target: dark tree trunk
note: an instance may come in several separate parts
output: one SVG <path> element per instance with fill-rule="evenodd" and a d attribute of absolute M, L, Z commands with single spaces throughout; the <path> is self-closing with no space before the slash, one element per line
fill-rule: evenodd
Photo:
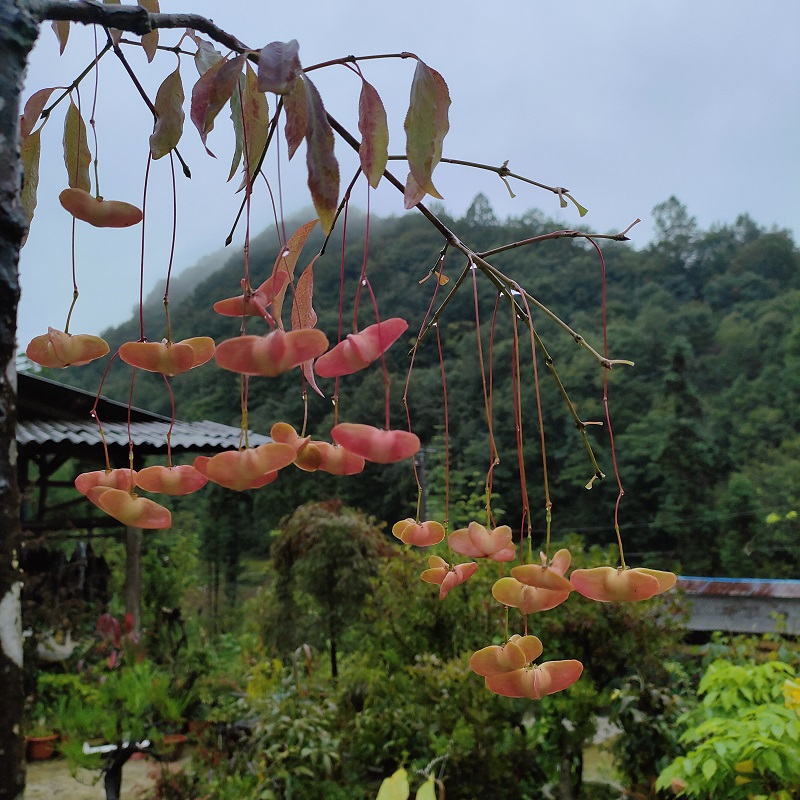
<path fill-rule="evenodd" d="M 20 98 L 27 59 L 37 36 L 37 24 L 28 10 L 26 0 L 3 0 L 0 4 L 0 710 L 0 800 L 11 800 L 22 796 L 25 780 L 23 756 L 24 744 L 22 725 L 23 706 L 22 649 L 20 594 L 22 576 L 19 566 L 21 543 L 20 503 L 17 485 L 16 462 L 16 319 L 19 296 L 18 267 L 19 251 L 27 227 L 20 200 L 22 174 L 19 153 L 20 146 L 19 131 Z"/>

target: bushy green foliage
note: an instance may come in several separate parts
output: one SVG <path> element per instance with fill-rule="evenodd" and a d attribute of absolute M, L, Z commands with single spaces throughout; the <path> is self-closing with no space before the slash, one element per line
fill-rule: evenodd
<path fill-rule="evenodd" d="M 657 786 L 662 789 L 670 787 L 679 795 L 694 798 L 769 798 L 773 800 L 791 800 L 800 790 L 800 712 L 783 694 L 788 682 L 795 678 L 795 672 L 788 664 L 775 661 L 745 665 L 719 660 L 709 666 L 697 690 L 703 702 L 681 720 L 686 729 L 680 741 L 688 747 L 686 754 L 678 757 L 659 776 Z"/>

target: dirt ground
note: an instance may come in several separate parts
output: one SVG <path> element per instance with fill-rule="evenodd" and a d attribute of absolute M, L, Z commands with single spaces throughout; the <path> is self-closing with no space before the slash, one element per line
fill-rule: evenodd
<path fill-rule="evenodd" d="M 66 762 L 62 757 L 46 761 L 27 763 L 27 786 L 24 796 L 26 800 L 106 800 L 102 780 L 98 780 L 99 773 L 93 771 L 79 770 L 75 778 L 71 775 Z M 137 800 L 144 789 L 152 786 L 160 768 L 156 762 L 148 760 L 128 761 L 123 770 L 122 799 L 127 800 Z M 179 769 L 188 762 L 188 757 L 171 765 L 170 769 Z"/>

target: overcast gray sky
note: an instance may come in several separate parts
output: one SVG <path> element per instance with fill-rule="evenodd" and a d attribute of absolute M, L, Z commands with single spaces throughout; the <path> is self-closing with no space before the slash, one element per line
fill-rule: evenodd
<path fill-rule="evenodd" d="M 487 195 L 499 215 L 520 214 L 534 206 L 574 227 L 601 232 L 626 228 L 638 215 L 644 222 L 633 230 L 634 247 L 644 246 L 652 235 L 651 208 L 674 193 L 705 228 L 748 212 L 759 224 L 800 230 L 800 46 L 800 3 L 777 0 L 672 0 L 666 3 L 637 0 L 408 0 L 402 3 L 307 0 L 303 3 L 255 3 L 250 0 L 161 0 L 163 11 L 194 11 L 209 16 L 255 50 L 274 40 L 299 39 L 301 61 L 306 65 L 349 54 L 412 51 L 446 77 L 453 102 L 444 156 L 499 164 L 508 159 L 513 170 L 548 184 L 567 186 L 590 212 L 581 222 L 571 208 L 560 214 L 555 197 L 534 188 L 515 184 L 516 199 L 490 174 L 441 165 L 434 178 L 449 212 L 462 215 L 477 191 Z M 71 298 L 70 219 L 56 199 L 67 183 L 61 148 L 63 110 L 58 110 L 44 129 L 38 208 L 21 262 L 23 292 L 19 321 L 19 349 L 50 325 L 62 330 Z M 188 118 L 180 149 L 193 170 L 192 181 L 178 177 L 179 216 L 175 266 L 178 271 L 223 244 L 241 196 L 235 194 L 237 179 L 226 185 L 232 147 L 226 111 L 207 140 L 217 159 L 207 157 Z M 137 300 L 141 229 L 98 231 L 79 224 L 76 248 L 80 296 L 71 327 L 73 333 L 95 333 L 128 317 Z M 108 54 L 101 64 L 97 113 L 102 195 L 141 204 L 143 177 L 152 120 L 115 58 Z M 75 28 L 62 58 L 52 31 L 44 28 L 29 66 L 27 95 L 42 87 L 68 84 L 92 58 L 92 38 L 89 30 Z M 168 158 L 152 167 L 148 206 L 145 293 L 165 274 L 171 223 L 171 196 Z M 403 152 L 402 126 L 413 70 L 412 61 L 365 63 L 364 74 L 382 95 L 390 116 L 391 152 Z M 355 133 L 359 82 L 344 67 L 313 73 L 327 107 Z M 284 209 L 289 213 L 309 204 L 302 151 L 293 170 L 281 161 Z M 174 54 L 161 52 L 150 66 L 139 51 L 129 56 L 150 96 L 176 62 Z M 389 186 L 372 193 L 372 209 L 382 214 L 403 213 L 402 198 Z M 262 183 L 253 204 L 253 227 L 256 232 L 269 225 L 270 213 Z M 187 98 L 198 73 L 187 58 L 182 72 Z M 339 144 L 343 181 L 349 181 L 354 163 Z M 84 111 L 91 105 L 93 79 L 80 87 Z M 162 31 L 163 42 L 174 43 L 178 34 Z M 361 188 L 354 199 L 363 206 L 367 194 Z M 271 158 L 267 170 L 273 179 L 277 163 Z M 239 275 L 231 278 L 231 294 L 235 294 Z"/>

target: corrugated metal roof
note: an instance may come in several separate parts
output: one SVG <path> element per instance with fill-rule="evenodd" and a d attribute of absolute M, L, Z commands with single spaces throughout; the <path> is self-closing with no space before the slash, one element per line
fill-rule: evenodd
<path fill-rule="evenodd" d="M 690 595 L 779 598 L 800 599 L 800 580 L 780 579 L 726 578 L 701 577 L 696 576 L 680 576 L 676 585 Z"/>
<path fill-rule="evenodd" d="M 19 422 L 17 426 L 17 442 L 22 447 L 36 448 L 62 444 L 88 446 L 102 446 L 102 439 L 98 425 L 92 421 L 82 422 L 41 420 Z M 170 442 L 173 451 L 188 450 L 193 451 L 211 449 L 217 450 L 234 449 L 239 446 L 240 429 L 209 421 L 193 422 L 176 421 L 172 427 Z M 145 447 L 149 450 L 166 450 L 168 433 L 170 428 L 169 422 L 131 422 L 130 427 L 130 439 L 136 447 Z M 103 433 L 109 446 L 118 445 L 127 446 L 129 442 L 129 429 L 127 423 L 113 422 L 104 422 L 102 426 Z M 269 437 L 250 432 L 248 439 L 251 446 L 257 446 L 272 441 Z"/>
<path fill-rule="evenodd" d="M 96 406 L 107 445 L 112 449 L 128 446 L 130 439 L 140 454 L 166 453 L 170 418 L 102 397 L 96 398 L 95 394 L 30 373 L 21 373 L 18 377 L 18 408 L 17 443 L 23 453 L 42 454 L 57 452 L 68 455 L 84 455 L 85 450 L 102 446 L 102 437 L 97 424 L 90 416 L 91 409 Z M 240 428 L 209 421 L 194 422 L 174 421 L 170 441 L 172 451 L 213 452 L 238 448 L 240 444 Z M 248 444 L 257 446 L 271 441 L 271 437 L 249 432 Z"/>

